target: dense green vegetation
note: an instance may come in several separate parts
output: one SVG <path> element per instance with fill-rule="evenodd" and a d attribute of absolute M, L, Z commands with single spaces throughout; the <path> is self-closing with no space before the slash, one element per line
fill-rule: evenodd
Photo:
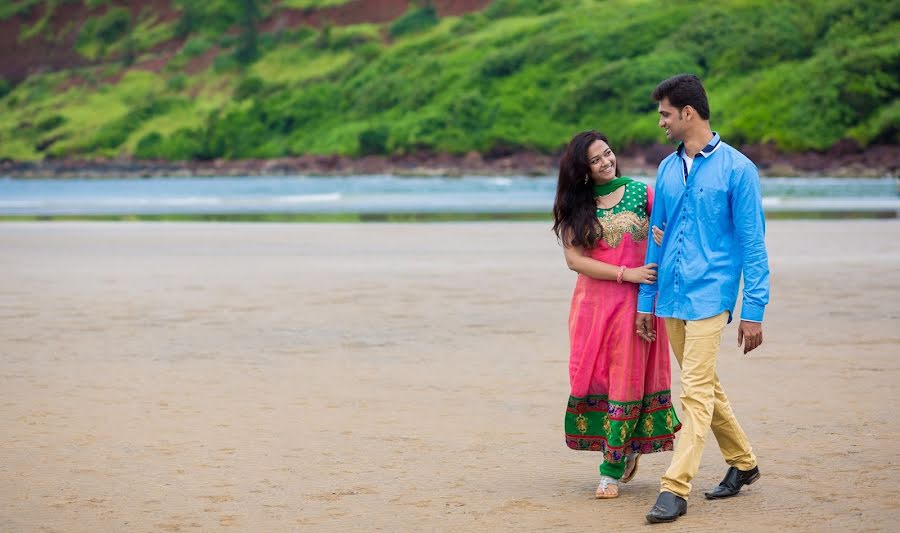
<path fill-rule="evenodd" d="M 260 158 L 307 154 L 367 155 L 427 151 L 509 153 L 522 149 L 555 152 L 577 131 L 594 127 L 609 133 L 617 145 L 663 141 L 650 92 L 657 82 L 677 72 L 693 72 L 703 77 L 710 92 L 714 127 L 733 143 L 772 142 L 785 151 L 824 149 L 847 137 L 863 145 L 900 142 L 900 3 L 883 1 L 799 0 L 794 2 L 734 0 L 716 2 L 628 0 L 496 0 L 484 12 L 440 20 L 429 2 L 417 2 L 403 17 L 385 25 L 325 26 L 256 34 L 256 24 L 274 8 L 254 0 L 180 0 L 181 19 L 155 25 L 152 12 L 136 19 L 113 8 L 82 26 L 77 49 L 86 57 L 105 59 L 99 66 L 35 75 L 14 86 L 0 80 L 0 158 L 36 159 L 48 156 L 120 156 L 169 159 Z M 141 70 L 154 44 L 178 36 L 185 42 L 161 71 Z M 0 16 L 27 2 L 0 3 Z M 291 5 L 337 4 L 342 2 L 294 0 Z"/>

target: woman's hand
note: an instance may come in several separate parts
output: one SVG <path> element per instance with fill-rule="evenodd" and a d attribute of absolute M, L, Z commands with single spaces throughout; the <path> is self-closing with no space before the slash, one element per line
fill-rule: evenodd
<path fill-rule="evenodd" d="M 657 276 L 657 263 L 651 263 L 635 268 L 626 268 L 622 279 L 630 283 L 641 284 L 651 284 L 656 282 Z"/>
<path fill-rule="evenodd" d="M 653 342 L 656 338 L 656 333 L 654 329 L 653 316 L 652 314 L 644 313 L 637 313 L 635 325 L 636 325 L 636 333 L 644 340 L 648 342 Z"/>
<path fill-rule="evenodd" d="M 663 239 L 664 231 L 656 226 L 652 226 L 653 239 L 656 245 L 661 246 L 662 241 Z"/>

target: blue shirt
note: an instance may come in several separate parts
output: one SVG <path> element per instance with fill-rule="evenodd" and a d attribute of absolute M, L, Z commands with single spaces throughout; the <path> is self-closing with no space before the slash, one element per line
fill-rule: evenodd
<path fill-rule="evenodd" d="M 754 164 L 740 152 L 722 141 L 716 132 L 708 145 L 696 155 L 689 171 L 683 157 L 683 145 L 661 162 L 658 171 L 650 223 L 665 230 L 661 247 L 649 239 L 645 263 L 658 263 L 658 281 L 651 285 L 639 285 L 638 312 L 653 313 L 661 317 L 696 320 L 712 317 L 728 310 L 730 322 L 743 272 L 744 284 L 741 319 L 761 323 L 769 297 L 769 272 L 765 238 L 765 224 L 758 173 Z"/>

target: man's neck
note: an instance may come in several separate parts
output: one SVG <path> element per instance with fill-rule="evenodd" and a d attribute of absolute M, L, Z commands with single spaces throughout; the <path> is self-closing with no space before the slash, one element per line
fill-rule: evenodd
<path fill-rule="evenodd" d="M 689 133 L 684 140 L 684 151 L 687 156 L 693 158 L 712 140 L 714 135 L 709 127 L 707 126 L 698 129 L 698 131 Z"/>

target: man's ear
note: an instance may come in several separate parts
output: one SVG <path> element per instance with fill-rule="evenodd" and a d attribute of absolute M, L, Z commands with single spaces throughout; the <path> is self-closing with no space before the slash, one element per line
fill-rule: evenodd
<path fill-rule="evenodd" d="M 682 110 L 684 120 L 689 121 L 696 115 L 696 111 L 693 107 L 689 105 L 685 105 Z"/>

